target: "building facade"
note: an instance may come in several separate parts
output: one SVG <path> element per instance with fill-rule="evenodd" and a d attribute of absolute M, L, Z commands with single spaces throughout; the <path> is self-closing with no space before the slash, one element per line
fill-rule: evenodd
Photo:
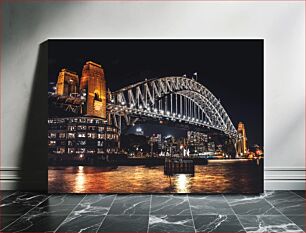
<path fill-rule="evenodd" d="M 208 135 L 204 133 L 193 131 L 188 131 L 187 134 L 187 144 L 189 145 L 190 153 L 195 154 L 203 153 L 207 151 L 208 149 Z"/>
<path fill-rule="evenodd" d="M 92 156 L 117 154 L 119 149 L 119 133 L 118 128 L 113 125 L 109 124 L 106 118 L 106 83 L 103 69 L 100 65 L 89 60 L 83 67 L 82 74 L 80 82 L 77 74 L 67 69 L 62 69 L 59 73 L 56 88 L 56 92 L 49 95 L 48 141 L 48 150 L 49 158 L 56 157 L 82 159 Z M 70 110 L 69 114 L 67 110 Z"/>
<path fill-rule="evenodd" d="M 90 155 L 115 154 L 118 153 L 119 136 L 118 129 L 105 123 L 105 120 L 99 118 L 87 117 L 68 117 L 66 118 L 49 118 L 48 121 L 49 128 L 48 133 L 48 141 L 49 155 L 61 155 L 76 156 L 81 158 Z"/>

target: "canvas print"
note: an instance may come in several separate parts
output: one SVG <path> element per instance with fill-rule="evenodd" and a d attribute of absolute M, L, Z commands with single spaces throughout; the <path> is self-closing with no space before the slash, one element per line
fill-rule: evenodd
<path fill-rule="evenodd" d="M 264 40 L 254 40 L 48 40 L 48 192 L 53 193 L 263 193 L 263 164 L 264 156 L 263 133 L 263 50 Z"/>

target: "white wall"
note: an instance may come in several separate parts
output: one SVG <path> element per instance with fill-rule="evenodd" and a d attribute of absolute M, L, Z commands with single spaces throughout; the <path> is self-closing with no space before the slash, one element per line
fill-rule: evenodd
<path fill-rule="evenodd" d="M 213 2 L 199 1 L 189 2 L 175 1 L 163 2 L 143 1 L 128 2 L 92 1 L 44 2 L 20 3 L 14 1 L 3 5 L 1 63 L 1 188 L 14 188 L 20 172 L 20 162 L 25 155 L 22 148 L 24 141 L 29 104 L 35 73 L 39 48 L 39 44 L 50 38 L 189 38 L 264 38 L 265 56 L 265 167 L 266 189 L 304 189 L 305 177 L 304 137 L 305 123 L 305 43 L 304 2 L 270 2 Z M 43 166 L 37 163 L 32 173 L 39 175 Z M 35 176 L 31 180 L 34 186 Z M 41 157 L 48 157 L 43 152 Z M 48 79 L 43 75 L 40 79 Z"/>

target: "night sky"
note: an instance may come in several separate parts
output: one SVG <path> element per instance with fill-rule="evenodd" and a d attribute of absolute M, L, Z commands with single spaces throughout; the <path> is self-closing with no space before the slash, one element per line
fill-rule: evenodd
<path fill-rule="evenodd" d="M 78 73 L 81 77 L 82 68 L 86 61 L 91 60 L 103 66 L 108 88 L 113 91 L 133 83 L 147 79 L 169 76 L 181 76 L 185 74 L 190 77 L 194 72 L 198 72 L 198 81 L 208 88 L 220 101 L 236 127 L 241 120 L 245 125 L 249 145 L 258 144 L 263 146 L 263 40 L 49 40 L 48 46 L 49 66 L 49 82 L 56 82 L 58 74 L 61 68 L 67 68 Z M 154 126 L 148 124 L 144 130 L 154 132 Z"/>

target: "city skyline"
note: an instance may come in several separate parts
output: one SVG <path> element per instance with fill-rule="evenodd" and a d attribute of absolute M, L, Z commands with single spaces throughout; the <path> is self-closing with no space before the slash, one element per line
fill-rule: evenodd
<path fill-rule="evenodd" d="M 256 144 L 263 146 L 263 40 L 257 40 L 143 40 L 120 40 L 120 46 L 117 40 L 63 40 L 49 40 L 49 81 L 55 83 L 60 69 L 66 68 L 80 74 L 85 61 L 92 60 L 102 65 L 105 71 L 105 77 L 107 81 L 107 87 L 113 91 L 132 83 L 153 78 L 176 75 L 186 75 L 190 77 L 197 71 L 198 81 L 208 88 L 221 102 L 236 127 L 240 121 L 244 123 L 246 128 L 248 141 L 251 145 Z"/>

